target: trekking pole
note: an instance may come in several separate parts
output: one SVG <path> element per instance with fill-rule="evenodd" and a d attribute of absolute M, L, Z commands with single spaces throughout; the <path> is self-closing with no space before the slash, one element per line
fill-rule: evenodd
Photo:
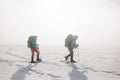
<path fill-rule="evenodd" d="M 37 44 L 37 46 L 39 53 L 39 57 L 42 61 L 40 49 L 39 47 L 39 44 Z"/>
<path fill-rule="evenodd" d="M 79 61 L 79 47 L 77 48 L 75 48 L 73 52 L 76 53 L 77 53 L 78 57 L 78 60 L 76 61 Z"/>
<path fill-rule="evenodd" d="M 77 48 L 78 50 L 78 62 L 79 60 L 79 47 Z"/>
<path fill-rule="evenodd" d="M 78 60 L 79 62 L 79 47 L 77 47 L 77 50 Z"/>

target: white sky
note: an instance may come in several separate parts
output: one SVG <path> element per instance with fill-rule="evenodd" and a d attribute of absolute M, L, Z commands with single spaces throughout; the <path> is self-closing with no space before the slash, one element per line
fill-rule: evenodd
<path fill-rule="evenodd" d="M 107 44 L 120 45 L 120 1 L 118 0 L 0 0 L 0 44 L 26 44 L 27 39 L 30 35 L 35 34 L 38 36 L 38 43 L 42 45 L 49 45 L 53 44 L 60 45 L 64 45 L 64 40 L 65 38 L 69 33 L 74 34 L 79 36 L 78 43 L 81 44 Z"/>

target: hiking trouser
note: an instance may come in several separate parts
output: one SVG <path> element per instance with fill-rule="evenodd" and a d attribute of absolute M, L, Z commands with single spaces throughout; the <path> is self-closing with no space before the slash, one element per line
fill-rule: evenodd
<path fill-rule="evenodd" d="M 68 48 L 68 49 L 70 53 L 70 54 L 67 55 L 68 58 L 70 55 L 70 60 L 73 61 L 73 54 L 74 56 L 73 48 Z"/>
<path fill-rule="evenodd" d="M 39 55 L 39 50 L 37 49 L 31 49 L 32 55 L 33 58 L 36 51 L 37 55 Z"/>

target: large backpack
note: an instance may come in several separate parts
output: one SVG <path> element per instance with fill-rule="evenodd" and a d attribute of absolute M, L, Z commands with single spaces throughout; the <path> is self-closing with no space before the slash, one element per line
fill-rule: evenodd
<path fill-rule="evenodd" d="M 32 42 L 34 38 L 34 36 L 30 36 L 28 39 L 27 44 L 28 48 L 31 48 L 32 46 L 31 47 L 32 43 Z"/>
<path fill-rule="evenodd" d="M 73 38 L 73 36 L 74 35 L 70 34 L 66 37 L 65 42 L 65 47 L 71 48 L 69 47 L 71 47 L 71 43 Z"/>

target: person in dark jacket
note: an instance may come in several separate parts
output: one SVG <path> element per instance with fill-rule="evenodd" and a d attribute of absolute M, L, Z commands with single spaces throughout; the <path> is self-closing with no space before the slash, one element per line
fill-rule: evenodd
<path fill-rule="evenodd" d="M 78 39 L 78 36 L 74 35 L 74 36 L 71 34 L 69 34 L 65 40 L 65 45 L 68 49 L 70 53 L 71 54 L 69 54 L 65 56 L 65 60 L 67 61 L 70 56 L 70 61 L 73 62 L 75 62 L 75 59 L 74 61 L 73 56 L 74 54 L 73 49 L 78 47 L 80 45 L 76 44 L 76 40 Z"/>
<path fill-rule="evenodd" d="M 35 61 L 41 61 L 41 59 L 39 57 L 40 52 L 39 51 L 39 47 L 36 41 L 37 41 L 37 36 L 33 35 L 35 36 L 30 36 L 28 40 L 28 46 L 31 50 L 32 55 L 31 56 L 31 63 L 35 63 L 34 59 L 35 51 L 37 54 L 37 60 Z"/>

